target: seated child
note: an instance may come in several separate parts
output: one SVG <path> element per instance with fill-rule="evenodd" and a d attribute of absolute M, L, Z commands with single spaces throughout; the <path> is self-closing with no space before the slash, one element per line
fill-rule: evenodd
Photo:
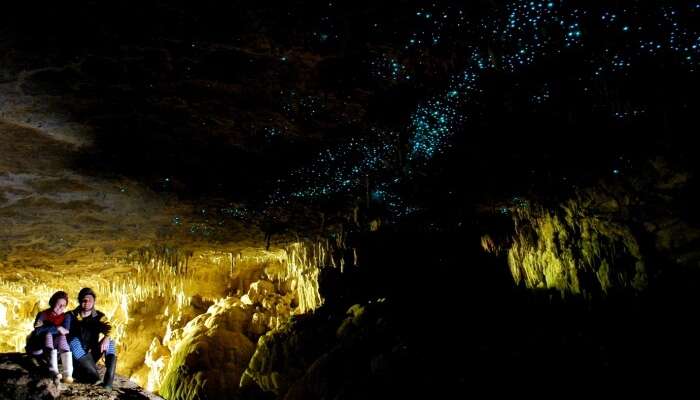
<path fill-rule="evenodd" d="M 73 382 L 72 373 L 73 373 L 72 356 L 66 336 L 70 330 L 71 318 L 70 313 L 64 313 L 68 300 L 68 295 L 63 291 L 58 291 L 52 295 L 49 301 L 50 308 L 38 313 L 35 320 L 34 329 L 27 339 L 27 351 L 34 355 L 41 355 L 46 350 L 48 357 L 49 371 L 58 379 L 62 378 L 63 382 L 69 383 Z M 64 373 L 62 376 L 58 370 L 58 352 L 59 350 Z"/>

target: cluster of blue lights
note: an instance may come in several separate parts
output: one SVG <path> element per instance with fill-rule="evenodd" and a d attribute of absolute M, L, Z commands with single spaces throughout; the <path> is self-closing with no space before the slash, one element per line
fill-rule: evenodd
<path fill-rule="evenodd" d="M 277 127 L 266 127 L 264 130 L 265 134 L 265 138 L 269 140 L 273 139 L 273 138 L 281 136 L 282 132 L 283 132 L 281 128 Z"/>
<path fill-rule="evenodd" d="M 635 60 L 645 57 L 667 57 L 675 53 L 675 61 L 688 67 L 690 71 L 695 71 L 697 67 L 697 61 L 700 56 L 700 35 L 697 28 L 691 29 L 693 25 L 690 21 L 697 21 L 700 16 L 700 10 L 696 4 L 689 4 L 684 7 L 676 7 L 668 5 L 654 7 L 653 11 L 649 11 L 649 6 L 642 8 L 632 1 L 628 6 L 614 10 L 606 10 L 601 13 L 599 18 L 603 25 L 608 31 L 608 36 L 616 40 L 616 49 L 605 47 L 596 60 L 601 66 L 596 67 L 596 75 L 600 75 L 604 71 L 618 73 L 635 65 Z"/>
<path fill-rule="evenodd" d="M 393 222 L 393 218 L 399 219 L 421 210 L 420 209 L 407 203 L 402 197 L 398 195 L 395 187 L 394 187 L 398 180 L 395 180 L 391 182 L 380 182 L 376 184 L 375 189 L 371 192 L 372 201 L 376 203 L 381 203 L 385 209 L 389 212 L 390 222 Z"/>
<path fill-rule="evenodd" d="M 325 149 L 320 152 L 310 166 L 294 172 L 291 177 L 301 181 L 298 189 L 291 192 L 292 197 L 312 199 L 338 193 L 349 193 L 356 189 L 368 185 L 367 180 L 378 171 L 393 167 L 398 156 L 397 134 L 393 132 L 375 130 L 372 139 L 353 139 L 331 149 Z M 283 199 L 278 197 L 277 201 Z"/>
<path fill-rule="evenodd" d="M 398 61 L 396 57 L 385 55 L 370 62 L 370 67 L 372 76 L 383 81 L 388 81 L 392 83 L 396 83 L 410 80 L 411 76 L 405 65 Z"/>
<path fill-rule="evenodd" d="M 421 8 L 415 12 L 415 16 L 416 20 L 415 29 L 411 34 L 404 48 L 407 49 L 415 49 L 427 46 L 430 47 L 441 44 L 444 40 L 445 35 L 448 30 L 457 31 L 463 30 L 468 24 L 467 16 L 464 10 L 455 7 L 451 5 L 444 6 L 434 2 L 429 8 Z"/>
<path fill-rule="evenodd" d="M 412 116 L 412 126 L 413 136 L 410 143 L 411 147 L 410 157 L 414 159 L 416 158 L 427 159 L 431 158 L 437 151 L 442 150 L 444 146 L 449 145 L 448 139 L 452 134 L 457 126 L 463 122 L 463 117 L 459 111 L 459 96 L 460 92 L 456 90 L 450 90 L 445 95 L 429 101 L 419 107 Z"/>
<path fill-rule="evenodd" d="M 471 49 L 473 63 L 467 68 L 465 75 L 474 77 L 463 87 L 452 85 L 444 95 L 430 100 L 418 106 L 412 119 L 411 155 L 415 157 L 430 158 L 449 145 L 449 139 L 463 118 L 457 110 L 469 101 L 469 91 L 478 85 L 475 71 L 494 68 L 509 72 L 516 72 L 531 65 L 544 56 L 557 55 L 573 47 L 589 46 L 591 58 L 580 60 L 592 66 L 591 79 L 607 73 L 625 73 L 640 56 L 671 52 L 680 54 L 679 60 L 689 66 L 690 71 L 694 71 L 700 56 L 700 35 L 697 29 L 691 30 L 688 25 L 680 22 L 682 14 L 688 18 L 700 18 L 700 8 L 693 4 L 681 11 L 670 6 L 646 8 L 627 6 L 595 11 L 572 7 L 564 0 L 552 1 L 513 1 L 504 6 L 505 18 L 480 22 L 481 37 L 500 44 L 502 52 L 495 60 L 492 55 L 487 59 L 482 51 Z M 610 44 L 586 43 L 586 28 L 595 26 L 604 27 L 603 37 L 609 38 Z M 533 104 L 541 104 L 550 99 L 549 91 L 545 90 L 530 97 Z M 637 117 L 642 110 L 614 114 L 619 118 Z M 654 26 L 644 27 L 642 21 L 653 21 Z M 425 12 L 421 11 L 420 15 L 427 19 Z"/>
<path fill-rule="evenodd" d="M 211 236 L 214 232 L 214 229 L 205 223 L 191 223 L 189 229 L 189 233 L 192 235 L 207 237 Z"/>
<path fill-rule="evenodd" d="M 250 212 L 249 211 L 246 207 L 241 206 L 239 207 L 224 207 L 219 210 L 221 214 L 221 215 L 226 216 L 237 218 L 244 218 L 248 216 L 249 216 Z"/>
<path fill-rule="evenodd" d="M 463 114 L 465 107 L 473 98 L 473 94 L 479 90 L 477 84 L 480 72 L 486 65 L 482 57 L 476 56 L 473 65 L 462 73 L 452 77 L 448 89 L 439 96 L 429 100 L 423 104 L 419 105 L 411 117 L 411 131 L 409 159 L 417 161 L 425 161 L 431 158 L 437 153 L 450 147 L 449 139 L 457 128 L 465 122 L 468 116 Z"/>
<path fill-rule="evenodd" d="M 320 112 L 326 110 L 326 102 L 320 96 L 310 95 L 302 95 L 293 90 L 286 92 L 283 91 L 279 94 L 281 95 L 282 107 L 283 112 L 293 120 L 296 118 L 309 119 L 313 117 Z"/>
<path fill-rule="evenodd" d="M 642 109 L 630 109 L 632 110 L 624 111 L 618 111 L 613 113 L 613 115 L 616 119 L 623 120 L 627 120 L 637 118 L 643 116 L 646 112 L 646 110 Z"/>
<path fill-rule="evenodd" d="M 540 90 L 536 93 L 531 95 L 530 98 L 530 103 L 534 104 L 535 105 L 540 105 L 546 103 L 550 98 L 551 97 L 550 90 L 549 86 L 545 83 Z"/>
<path fill-rule="evenodd" d="M 562 55 L 580 58 L 581 78 L 593 81 L 600 78 L 613 79 L 639 66 L 662 57 L 664 61 L 684 65 L 694 72 L 700 57 L 700 25 L 691 23 L 700 19 L 700 3 L 652 6 L 640 0 L 632 0 L 608 6 L 563 0 L 511 1 L 498 6 L 501 16 L 492 14 L 477 22 L 460 8 L 436 3 L 416 9 L 413 18 L 414 25 L 406 35 L 396 39 L 402 51 L 383 55 L 370 62 L 370 75 L 387 83 L 409 82 L 416 83 L 418 68 L 413 71 L 407 65 L 419 65 L 441 45 L 459 49 L 460 65 L 465 66 L 448 71 L 452 75 L 442 87 L 417 104 L 410 117 L 407 157 L 412 168 L 450 148 L 451 138 L 470 116 L 466 113 L 477 103 L 481 78 L 491 72 L 516 74 L 541 61 L 551 61 Z M 367 179 L 381 171 L 397 176 L 396 172 L 386 168 L 400 151 L 395 134 L 376 129 L 376 140 L 356 139 L 320 153 L 309 167 L 296 171 L 293 176 L 304 181 L 296 189 L 289 191 L 296 198 L 316 198 L 338 193 L 349 193 L 366 185 L 372 199 L 394 209 L 398 216 L 410 208 L 398 199 L 392 185 L 383 186 L 380 181 L 368 186 Z M 309 118 L 317 115 L 327 107 L 321 99 L 290 92 L 284 95 L 283 110 L 288 116 Z M 631 106 L 625 109 L 609 110 L 613 118 L 624 120 L 642 117 L 647 112 L 643 107 Z M 540 106 L 552 101 L 552 94 L 547 84 L 529 93 L 530 104 Z M 266 134 L 272 137 L 280 133 L 270 128 Z M 523 207 L 527 205 L 513 198 L 514 206 Z M 331 32 L 331 21 L 324 20 L 328 29 L 322 32 Z M 619 166 L 613 169 L 617 175 L 626 168 Z M 592 95 L 590 86 L 582 88 L 587 95 Z M 278 194 L 273 197 L 280 201 L 285 197 Z"/>
<path fill-rule="evenodd" d="M 564 20 L 560 15 L 560 7 L 559 2 L 547 1 L 517 1 L 508 4 L 505 9 L 507 18 L 503 25 L 498 21 L 489 21 L 482 24 L 482 29 L 499 41 L 502 46 L 506 50 L 502 56 L 501 65 L 504 70 L 513 71 L 523 66 L 534 62 L 538 53 L 543 53 L 552 40 L 551 29 L 547 29 L 547 25 L 552 25 L 553 20 L 562 26 L 566 24 Z M 567 31 L 573 35 L 566 37 L 573 41 L 580 38 L 580 29 L 577 22 L 573 22 L 567 25 L 573 26 Z"/>

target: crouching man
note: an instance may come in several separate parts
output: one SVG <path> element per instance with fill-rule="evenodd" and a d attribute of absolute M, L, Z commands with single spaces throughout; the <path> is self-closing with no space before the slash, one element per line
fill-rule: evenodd
<path fill-rule="evenodd" d="M 69 336 L 69 345 L 75 360 L 75 378 L 90 382 L 96 382 L 100 379 L 96 364 L 104 353 L 106 371 L 101 385 L 107 390 L 111 390 L 116 366 L 115 342 L 109 336 L 112 328 L 105 314 L 95 309 L 95 302 L 96 296 L 93 290 L 89 288 L 82 288 L 78 295 L 78 307 L 71 311 L 72 317 Z M 99 334 L 103 335 L 101 340 Z"/>

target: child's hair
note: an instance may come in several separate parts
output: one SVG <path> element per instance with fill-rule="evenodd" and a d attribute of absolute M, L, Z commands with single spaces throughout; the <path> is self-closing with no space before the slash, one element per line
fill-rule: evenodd
<path fill-rule="evenodd" d="M 68 296 L 66 292 L 62 291 L 56 291 L 51 297 L 49 301 L 49 305 L 53 308 L 60 298 L 61 299 L 65 299 L 67 305 L 68 301 Z"/>

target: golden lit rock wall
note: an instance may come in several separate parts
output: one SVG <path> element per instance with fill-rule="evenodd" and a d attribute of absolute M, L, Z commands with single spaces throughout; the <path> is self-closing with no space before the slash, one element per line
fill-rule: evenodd
<path fill-rule="evenodd" d="M 318 293 L 318 268 L 326 256 L 323 252 L 295 243 L 286 249 L 271 251 L 259 249 L 246 249 L 236 253 L 220 251 L 195 251 L 185 257 L 173 257 L 165 261 L 153 252 L 141 251 L 141 258 L 133 257 L 107 265 L 93 266 L 87 270 L 98 270 L 98 274 L 86 276 L 85 269 L 59 272 L 36 268 L 2 272 L 0 283 L 0 351 L 22 351 L 36 312 L 47 307 L 48 298 L 55 290 L 66 290 L 70 296 L 69 309 L 76 306 L 75 296 L 81 287 L 90 286 L 97 292 L 97 308 L 105 312 L 113 323 L 118 344 L 119 362 L 118 371 L 151 391 L 162 391 L 171 398 L 183 398 L 184 394 L 205 389 L 214 393 L 226 393 L 234 390 L 241 375 L 254 351 L 258 337 L 286 322 L 291 315 L 317 308 L 322 301 Z M 190 373 L 181 374 L 183 364 Z"/>
<path fill-rule="evenodd" d="M 614 288 L 629 288 L 640 290 L 646 287 L 647 280 L 646 269 L 636 238 L 630 229 L 615 213 L 614 207 L 606 211 L 603 205 L 594 202 L 589 198 L 581 198 L 564 203 L 558 210 L 521 208 L 514 212 L 515 232 L 512 244 L 508 252 L 508 262 L 515 283 L 523 283 L 527 288 L 544 289 L 556 289 L 564 293 L 585 294 L 589 295 L 594 292 L 606 292 Z M 485 250 L 490 248 L 488 240 L 481 240 Z"/>

